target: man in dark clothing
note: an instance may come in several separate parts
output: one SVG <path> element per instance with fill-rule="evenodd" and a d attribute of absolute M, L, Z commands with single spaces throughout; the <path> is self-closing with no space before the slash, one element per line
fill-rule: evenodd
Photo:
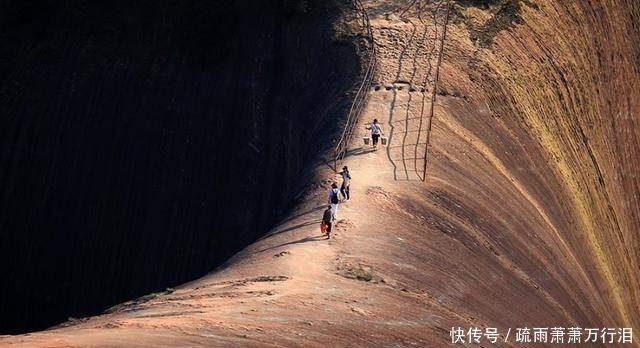
<path fill-rule="evenodd" d="M 323 223 L 327 226 L 326 231 L 327 239 L 330 239 L 330 235 L 332 226 L 332 207 L 330 204 L 324 212 L 323 217 Z"/>
<path fill-rule="evenodd" d="M 350 196 L 350 184 L 351 176 L 350 174 L 347 166 L 343 166 L 343 171 L 339 173 L 342 177 L 343 181 L 342 182 L 341 188 L 340 190 L 344 199 L 349 200 Z"/>

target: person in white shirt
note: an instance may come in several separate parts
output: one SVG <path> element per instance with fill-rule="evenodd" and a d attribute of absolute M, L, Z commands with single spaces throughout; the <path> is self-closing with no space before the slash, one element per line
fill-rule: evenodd
<path fill-rule="evenodd" d="M 332 187 L 330 191 L 329 190 L 329 195 L 328 199 L 331 206 L 332 217 L 334 221 L 335 220 L 337 219 L 337 214 L 338 206 L 340 202 L 342 199 L 342 195 L 339 190 L 337 185 L 334 181 L 331 186 Z"/>
<path fill-rule="evenodd" d="M 377 149 L 377 144 L 380 137 L 383 133 L 381 125 L 379 124 L 377 119 L 374 119 L 372 124 L 371 125 L 366 127 L 366 129 L 371 130 L 371 134 L 373 147 L 375 149 Z"/>

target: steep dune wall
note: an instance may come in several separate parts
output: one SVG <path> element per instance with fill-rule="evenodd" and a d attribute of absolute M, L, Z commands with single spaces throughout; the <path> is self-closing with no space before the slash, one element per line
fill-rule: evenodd
<path fill-rule="evenodd" d="M 510 304 L 528 300 L 526 318 L 548 321 L 547 309 L 554 308 L 559 320 L 584 327 L 586 323 L 600 327 L 637 327 L 640 323 L 640 269 L 639 265 L 640 197 L 638 182 L 640 150 L 638 116 L 640 111 L 638 51 L 640 8 L 635 2 L 623 1 L 541 1 L 519 3 L 519 14 L 510 18 L 489 45 L 479 40 L 470 45 L 474 30 L 457 30 L 491 24 L 496 12 L 471 7 L 461 8 L 458 25 L 451 28 L 442 69 L 441 92 L 461 98 L 442 97 L 443 110 L 451 116 L 435 123 L 434 158 L 430 163 L 436 180 L 443 180 L 444 192 L 466 208 L 462 211 L 450 202 L 443 206 L 462 221 L 477 223 L 487 216 L 494 221 L 469 228 L 467 237 L 472 248 L 483 244 L 502 262 L 512 280 L 494 285 L 511 289 L 519 279 L 540 290 L 518 297 L 516 288 L 504 301 Z M 457 158 L 460 164 L 439 162 L 438 156 Z M 458 141 L 445 137 L 452 133 L 458 137 Z M 438 195 L 429 190 L 426 195 Z"/>

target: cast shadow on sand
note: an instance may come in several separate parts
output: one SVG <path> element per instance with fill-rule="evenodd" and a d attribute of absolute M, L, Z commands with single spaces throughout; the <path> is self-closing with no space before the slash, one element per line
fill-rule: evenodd
<path fill-rule="evenodd" d="M 308 242 L 321 241 L 326 241 L 327 239 L 325 235 L 320 235 L 316 236 L 308 236 L 295 241 L 293 241 L 277 245 L 260 250 L 257 252 L 262 252 L 282 247 L 289 245 L 304 243 Z"/>
<path fill-rule="evenodd" d="M 348 150 L 345 157 L 352 156 L 357 156 L 367 154 L 372 152 L 381 151 L 384 149 L 381 145 L 380 148 L 376 150 L 371 147 L 367 146 L 368 147 L 360 147 Z"/>

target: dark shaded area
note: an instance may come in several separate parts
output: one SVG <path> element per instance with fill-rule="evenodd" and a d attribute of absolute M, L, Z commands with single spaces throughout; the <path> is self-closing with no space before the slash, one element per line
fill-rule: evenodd
<path fill-rule="evenodd" d="M 42 329 L 72 317 L 96 314 L 117 303 L 188 281 L 207 273 L 263 233 L 281 218 L 309 179 L 304 168 L 325 148 L 349 102 L 344 96 L 359 79 L 359 62 L 352 45 L 332 42 L 331 22 L 341 11 L 329 1 L 140 1 L 90 2 L 88 1 L 0 1 L 0 232 L 1 271 L 4 281 L 0 287 L 1 333 L 17 333 Z"/>

